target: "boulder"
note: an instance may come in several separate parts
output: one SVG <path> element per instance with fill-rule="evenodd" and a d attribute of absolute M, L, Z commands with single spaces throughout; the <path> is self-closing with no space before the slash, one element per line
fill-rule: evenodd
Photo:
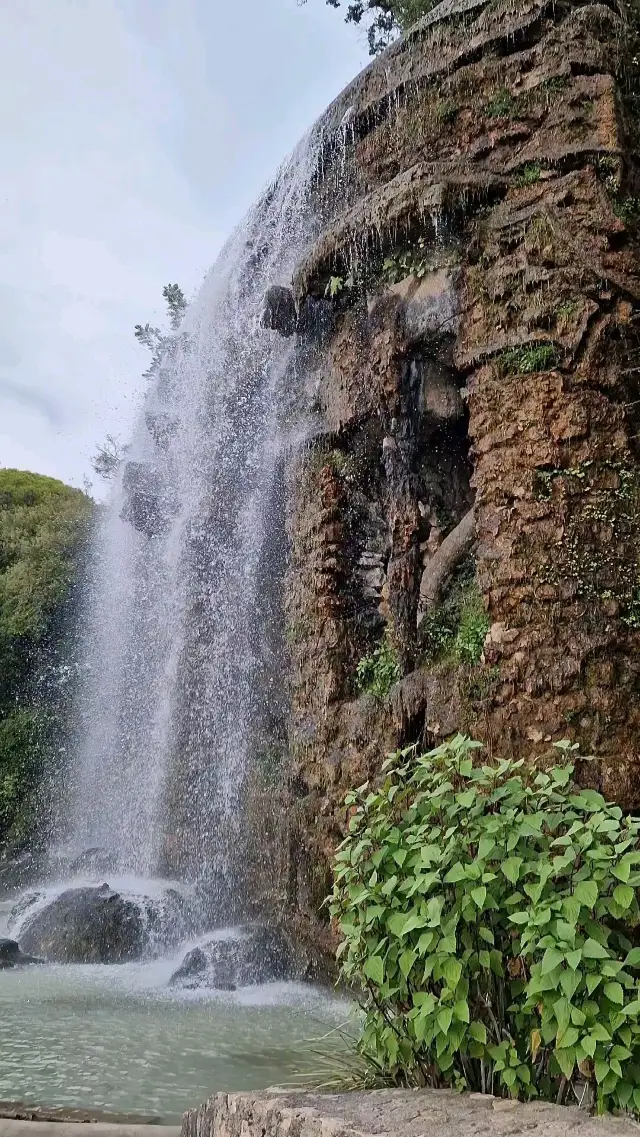
<path fill-rule="evenodd" d="M 261 323 L 264 328 L 277 331 L 284 337 L 290 337 L 296 332 L 297 316 L 293 295 L 290 289 L 279 285 L 273 285 L 268 290 L 265 296 L 264 305 Z"/>
<path fill-rule="evenodd" d="M 19 934 L 21 948 L 28 952 L 35 952 L 51 962 L 68 963 L 117 963 L 141 959 L 149 945 L 149 930 L 145 912 L 139 904 L 104 886 L 67 889 L 25 921 Z"/>
<path fill-rule="evenodd" d="M 295 978 L 295 963 L 291 946 L 283 935 L 275 929 L 262 926 L 254 926 L 240 931 L 237 936 L 214 939 L 188 953 L 180 966 L 170 979 L 170 985 L 191 989 L 204 987 L 222 990 L 233 990 L 237 988 L 268 982 Z"/>
<path fill-rule="evenodd" d="M 120 516 L 124 521 L 128 522 L 137 530 L 151 537 L 164 533 L 169 528 L 172 518 L 178 510 L 176 504 L 166 493 L 160 473 L 156 468 L 145 463 L 127 462 L 124 469 L 122 484 L 125 500 Z"/>
<path fill-rule="evenodd" d="M 26 954 L 22 952 L 18 943 L 11 939 L 0 937 L 0 970 L 24 966 L 32 964 L 40 964 L 44 962 L 42 959 Z"/>
<path fill-rule="evenodd" d="M 69 874 L 73 876 L 94 875 L 100 878 L 110 873 L 117 872 L 118 864 L 116 856 L 101 848 L 90 848 L 78 855 L 70 864 L 68 870 Z"/>

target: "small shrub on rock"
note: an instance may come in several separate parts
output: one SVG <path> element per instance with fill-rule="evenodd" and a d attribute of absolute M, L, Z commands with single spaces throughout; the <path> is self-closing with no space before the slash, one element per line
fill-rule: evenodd
<path fill-rule="evenodd" d="M 640 881 L 640 824 L 592 790 L 574 784 L 575 747 L 558 743 L 564 763 L 543 770 L 525 769 L 522 761 L 479 762 L 479 744 L 460 736 L 421 756 L 406 750 L 387 759 L 383 784 L 376 790 L 365 785 L 346 798 L 353 812 L 348 835 L 337 853 L 330 909 L 343 936 L 339 950 L 343 980 L 362 989 L 366 1015 L 359 1049 L 396 1084 L 451 1086 L 523 1099 L 578 1100 L 606 1109 L 640 1110 L 640 947 L 634 946 L 640 921 L 637 892 Z"/>
<path fill-rule="evenodd" d="M 359 692 L 368 693 L 379 699 L 384 698 L 391 688 L 401 677 L 401 670 L 396 652 L 392 644 L 385 638 L 375 650 L 359 662 L 356 671 L 356 682 Z"/>

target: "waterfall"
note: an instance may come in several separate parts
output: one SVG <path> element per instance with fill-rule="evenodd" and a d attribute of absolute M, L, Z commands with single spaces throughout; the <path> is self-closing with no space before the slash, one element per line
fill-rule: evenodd
<path fill-rule="evenodd" d="M 94 572 L 87 604 L 75 750 L 68 790 L 70 845 L 76 852 L 96 847 L 112 855 L 120 871 L 148 878 L 168 872 L 202 883 L 221 905 L 233 894 L 241 844 L 241 800 L 260 696 L 258 647 L 265 620 L 279 618 L 260 595 L 261 567 L 281 537 L 275 522 L 283 455 L 301 430 L 302 383 L 291 342 L 261 327 L 264 293 L 270 284 L 287 282 L 314 229 L 308 194 L 319 161 L 321 134 L 318 128 L 304 140 L 225 247 L 186 316 L 174 346 L 153 378 L 117 483 L 95 539 Z"/>

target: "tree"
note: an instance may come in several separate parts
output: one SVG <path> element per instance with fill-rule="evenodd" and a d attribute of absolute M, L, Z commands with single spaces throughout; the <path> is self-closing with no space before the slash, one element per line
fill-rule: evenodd
<path fill-rule="evenodd" d="M 122 446 L 114 435 L 107 434 L 103 443 L 98 445 L 95 453 L 91 459 L 91 464 L 94 471 L 100 478 L 106 481 L 111 481 L 115 476 L 127 447 Z"/>
<path fill-rule="evenodd" d="M 174 350 L 182 337 L 177 336 L 185 311 L 188 305 L 183 292 L 179 285 L 174 283 L 164 287 L 162 293 L 167 305 L 167 310 L 172 334 L 166 334 L 160 329 L 147 323 L 143 325 L 135 325 L 134 334 L 139 343 L 150 351 L 152 356 L 151 363 L 148 369 L 143 373 L 143 378 L 152 379 L 159 369 L 165 354 Z"/>
<path fill-rule="evenodd" d="M 405 31 L 422 16 L 435 7 L 438 0 L 357 0 L 348 4 L 345 20 L 358 25 L 362 23 L 367 27 L 370 54 L 374 55 L 385 49 L 394 37 L 400 32 Z M 342 0 L 326 0 L 327 4 L 335 8 L 342 8 Z"/>

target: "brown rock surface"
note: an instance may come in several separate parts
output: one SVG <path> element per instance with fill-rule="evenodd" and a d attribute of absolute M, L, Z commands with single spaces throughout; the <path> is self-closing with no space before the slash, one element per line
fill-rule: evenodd
<path fill-rule="evenodd" d="M 480 1095 L 465 1095 L 447 1091 L 414 1091 L 394 1090 L 336 1095 L 290 1094 L 218 1094 L 199 1109 L 189 1111 L 183 1116 L 182 1137 L 374 1137 L 476 1137 L 487 1134 L 497 1137 L 513 1137 L 526 1133 L 533 1137 L 621 1137 L 631 1137 L 638 1129 L 631 1120 L 592 1117 L 577 1108 L 559 1107 L 546 1103 L 523 1104 Z"/>

